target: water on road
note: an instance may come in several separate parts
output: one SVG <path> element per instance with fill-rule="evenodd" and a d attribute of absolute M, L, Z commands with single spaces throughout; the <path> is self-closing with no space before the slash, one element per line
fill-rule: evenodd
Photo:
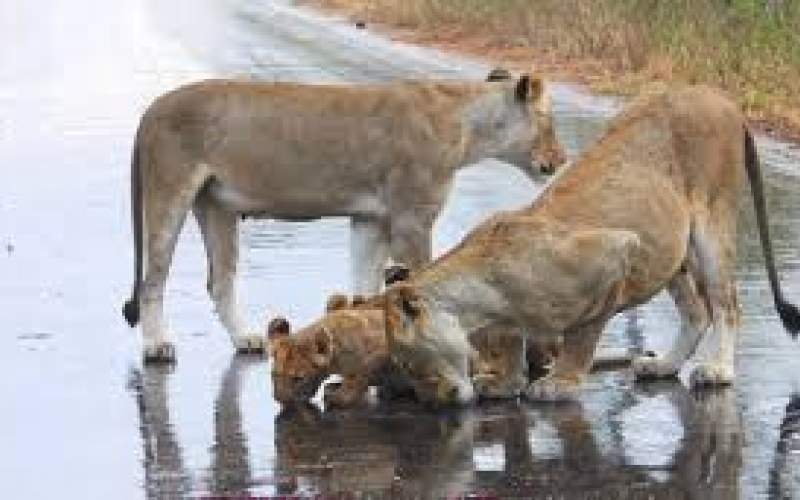
<path fill-rule="evenodd" d="M 76 0 L 72 2 L 17 2 L 0 5 L 0 212 L 0 357 L 5 375 L 0 382 L 3 496 L 9 498 L 173 498 L 231 494 L 360 494 L 406 498 L 472 495 L 553 498 L 800 498 L 800 347 L 787 338 L 773 311 L 748 203 L 744 204 L 739 271 L 743 324 L 737 352 L 738 379 L 734 389 L 693 395 L 680 383 L 634 385 L 625 371 L 593 375 L 577 403 L 566 405 L 499 404 L 436 414 L 402 404 L 343 412 L 322 412 L 314 406 L 283 414 L 272 398 L 266 360 L 235 357 L 205 295 L 205 259 L 197 228 L 191 221 L 183 232 L 168 284 L 167 313 L 176 334 L 179 362 L 175 368 L 141 366 L 138 334 L 126 327 L 119 312 L 132 280 L 132 247 L 129 217 L 129 155 L 137 119 L 151 98 L 181 83 L 209 76 L 247 76 L 269 80 L 370 81 L 403 77 L 480 78 L 487 67 L 444 54 L 405 47 L 281 2 L 232 0 L 122 0 L 115 2 Z M 268 314 L 281 312 L 299 326 L 318 315 L 329 292 L 349 290 L 348 222 L 340 218 L 313 222 L 247 221 L 242 232 L 241 284 L 253 325 L 263 325 Z M 539 189 L 512 168 L 492 161 L 463 169 L 436 228 L 434 247 L 441 254 L 490 212 L 527 204 Z M 775 246 L 788 296 L 800 301 L 800 147 L 762 138 L 758 146 L 764 165 Z M 554 88 L 558 132 L 573 156 L 591 142 L 622 103 L 560 84 Z M 616 319 L 602 343 L 664 349 L 678 325 L 671 303 L 661 296 L 636 312 Z"/>

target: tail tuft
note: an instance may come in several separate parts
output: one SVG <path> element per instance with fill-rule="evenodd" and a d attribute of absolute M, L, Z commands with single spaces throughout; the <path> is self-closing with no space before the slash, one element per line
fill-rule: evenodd
<path fill-rule="evenodd" d="M 139 304 L 137 298 L 132 298 L 124 304 L 123 310 L 122 312 L 125 319 L 130 327 L 134 327 L 138 324 L 139 320 Z"/>
<path fill-rule="evenodd" d="M 782 300 L 776 303 L 776 307 L 781 320 L 784 326 L 795 340 L 796 339 L 800 330 L 800 310 L 793 304 Z"/>

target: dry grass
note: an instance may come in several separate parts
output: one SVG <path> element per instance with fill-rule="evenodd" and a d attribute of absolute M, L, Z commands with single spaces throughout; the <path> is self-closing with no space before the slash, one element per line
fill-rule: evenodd
<path fill-rule="evenodd" d="M 343 10 L 370 23 L 382 23 L 394 28 L 401 28 L 415 40 L 481 55 L 513 66 L 528 65 L 558 76 L 579 77 L 601 90 L 616 92 L 636 92 L 644 85 L 656 81 L 703 82 L 723 88 L 735 96 L 751 118 L 767 122 L 786 133 L 800 135 L 800 3 L 793 0 L 384 0 L 308 0 L 315 5 Z"/>

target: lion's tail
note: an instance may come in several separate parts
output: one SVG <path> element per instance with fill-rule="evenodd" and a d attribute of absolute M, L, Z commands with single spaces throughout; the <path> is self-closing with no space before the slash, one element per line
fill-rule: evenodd
<path fill-rule="evenodd" d="M 769 281 L 773 296 L 776 309 L 783 324 L 792 337 L 796 338 L 800 329 L 800 311 L 796 306 L 785 299 L 780 284 L 775 264 L 771 241 L 762 179 L 758 156 L 754 140 L 750 131 L 746 127 L 744 133 L 745 165 L 750 184 L 753 199 L 756 218 Z"/>
<path fill-rule="evenodd" d="M 133 148 L 131 167 L 131 204 L 134 247 L 134 283 L 131 298 L 124 305 L 122 311 L 124 318 L 132 328 L 138 324 L 140 316 L 140 293 L 143 271 L 143 217 L 142 194 L 142 185 L 138 133 Z"/>

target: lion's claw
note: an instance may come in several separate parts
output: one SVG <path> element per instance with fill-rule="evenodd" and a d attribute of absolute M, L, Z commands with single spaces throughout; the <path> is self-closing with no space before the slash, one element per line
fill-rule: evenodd
<path fill-rule="evenodd" d="M 732 384 L 734 376 L 731 369 L 721 365 L 715 364 L 699 364 L 692 372 L 690 378 L 691 386 L 697 388 L 716 386 L 724 386 Z"/>

